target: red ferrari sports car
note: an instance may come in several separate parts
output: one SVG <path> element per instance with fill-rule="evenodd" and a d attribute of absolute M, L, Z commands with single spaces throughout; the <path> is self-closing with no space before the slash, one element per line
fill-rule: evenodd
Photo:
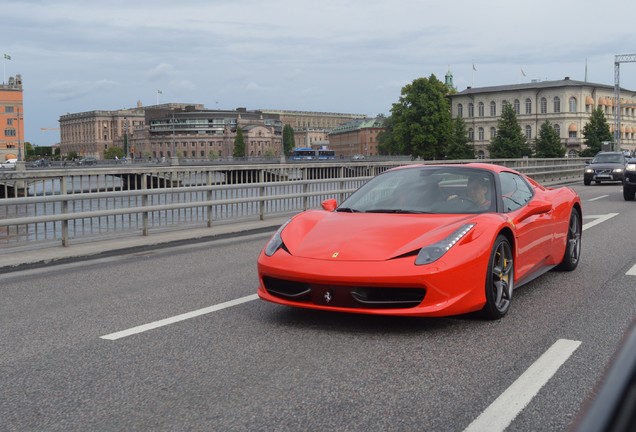
<path fill-rule="evenodd" d="M 570 271 L 578 266 L 581 251 L 582 211 L 579 196 L 569 187 L 547 188 L 515 170 L 492 164 L 471 163 L 456 165 L 412 165 L 391 169 L 371 179 L 339 205 L 332 199 L 324 201 L 321 210 L 310 210 L 300 213 L 281 226 L 265 246 L 258 258 L 259 296 L 265 300 L 289 306 L 345 312 L 408 316 L 447 316 L 479 311 L 488 319 L 499 319 L 509 311 L 514 289 L 553 268 Z"/>

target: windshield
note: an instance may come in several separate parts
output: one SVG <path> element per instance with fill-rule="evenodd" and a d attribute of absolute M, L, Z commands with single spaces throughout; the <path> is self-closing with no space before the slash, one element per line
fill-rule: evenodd
<path fill-rule="evenodd" d="M 458 167 L 413 167 L 388 171 L 372 179 L 343 202 L 336 211 L 378 213 L 419 213 L 442 214 L 479 213 L 494 210 L 494 177 L 490 171 L 457 166 Z"/>
<path fill-rule="evenodd" d="M 621 154 L 606 154 L 602 155 L 597 155 L 592 161 L 592 163 L 624 163 L 625 159 L 625 157 Z"/>

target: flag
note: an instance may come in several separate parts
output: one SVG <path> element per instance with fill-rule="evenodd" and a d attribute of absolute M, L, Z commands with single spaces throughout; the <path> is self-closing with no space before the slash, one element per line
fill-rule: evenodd
<path fill-rule="evenodd" d="M 472 67 L 473 71 L 477 71 L 477 70 L 474 63 L 473 62 Z"/>
<path fill-rule="evenodd" d="M 522 68 L 521 70 L 521 74 L 525 77 L 526 77 L 526 74 Z"/>
<path fill-rule="evenodd" d="M 161 90 L 157 90 L 158 95 L 159 94 L 162 94 L 162 91 Z"/>
<path fill-rule="evenodd" d="M 4 55 L 4 59 L 11 60 L 11 56 L 5 53 Z"/>

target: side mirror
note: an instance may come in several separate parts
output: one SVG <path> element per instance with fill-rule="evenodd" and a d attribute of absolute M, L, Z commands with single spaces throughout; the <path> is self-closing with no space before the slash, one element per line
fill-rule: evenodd
<path fill-rule="evenodd" d="M 322 202 L 321 205 L 323 209 L 330 212 L 334 211 L 337 207 L 337 200 L 335 199 L 327 199 Z"/>

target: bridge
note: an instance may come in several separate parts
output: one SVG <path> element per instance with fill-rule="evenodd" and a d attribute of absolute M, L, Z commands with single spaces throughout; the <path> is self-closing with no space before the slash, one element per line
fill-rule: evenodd
<path fill-rule="evenodd" d="M 209 228 L 221 224 L 275 218 L 318 207 L 326 198 L 337 198 L 339 202 L 371 178 L 387 169 L 410 163 L 436 163 L 432 161 L 422 162 L 396 161 L 366 162 L 262 164 L 196 166 L 121 165 L 0 172 L 0 243 L 5 248 L 68 246 L 75 242 L 139 235 L 146 236 L 167 230 Z M 545 184 L 582 179 L 584 159 L 519 159 L 486 161 L 514 168 Z M 458 164 L 469 161 L 451 161 Z"/>

